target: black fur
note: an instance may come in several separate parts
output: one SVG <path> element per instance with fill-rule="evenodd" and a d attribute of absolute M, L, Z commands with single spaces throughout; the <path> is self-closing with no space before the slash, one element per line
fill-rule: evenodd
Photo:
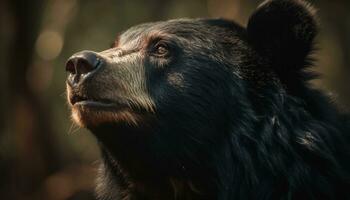
<path fill-rule="evenodd" d="M 146 24 L 134 27 L 121 35 L 118 49 L 133 44 L 154 44 L 151 40 L 143 41 L 151 34 L 159 33 L 167 43 L 171 54 L 165 58 L 155 58 L 148 54 L 149 50 L 141 51 L 145 73 L 144 79 L 149 97 L 154 100 L 156 111 L 152 114 L 148 113 L 145 121 L 136 125 L 124 123 L 110 122 L 95 126 L 87 126 L 99 140 L 103 154 L 103 161 L 97 190 L 101 199 L 142 200 L 146 199 L 237 200 L 343 200 L 350 199 L 349 160 L 349 117 L 339 112 L 330 100 L 323 93 L 308 86 L 307 81 L 310 76 L 304 69 L 311 65 L 309 58 L 317 31 L 317 24 L 311 7 L 304 2 L 295 0 L 270 0 L 261 5 L 250 19 L 247 30 L 230 21 L 219 19 L 182 19 Z M 107 84 L 118 75 L 111 73 L 111 78 L 103 79 Z M 170 81 L 174 75 L 179 83 Z M 118 67 L 111 69 L 117 71 Z"/>

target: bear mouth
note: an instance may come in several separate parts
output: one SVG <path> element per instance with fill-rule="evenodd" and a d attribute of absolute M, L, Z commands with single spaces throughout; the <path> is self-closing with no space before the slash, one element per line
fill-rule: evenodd
<path fill-rule="evenodd" d="M 74 95 L 69 98 L 69 101 L 72 107 L 72 118 L 79 126 L 84 127 L 96 127 L 107 124 L 126 124 L 135 126 L 139 126 L 142 122 L 145 116 L 140 112 L 136 111 L 126 103 L 120 103 L 106 99 L 99 99 L 91 98 L 75 95 Z"/>
<path fill-rule="evenodd" d="M 70 99 L 70 102 L 72 106 L 82 107 L 86 108 L 105 109 L 113 109 L 113 110 L 117 109 L 121 107 L 121 105 L 108 99 L 102 99 L 90 98 L 77 95 L 73 95 Z"/>

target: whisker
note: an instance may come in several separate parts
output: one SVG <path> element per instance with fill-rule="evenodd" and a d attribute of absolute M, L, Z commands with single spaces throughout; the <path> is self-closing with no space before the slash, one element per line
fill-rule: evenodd
<path fill-rule="evenodd" d="M 74 122 L 71 122 L 71 125 L 68 131 L 68 134 L 73 134 L 77 132 L 80 128 L 81 127 L 77 126 Z"/>

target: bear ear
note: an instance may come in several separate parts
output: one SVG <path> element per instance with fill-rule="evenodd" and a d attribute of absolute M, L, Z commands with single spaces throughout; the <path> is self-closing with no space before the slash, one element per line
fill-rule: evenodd
<path fill-rule="evenodd" d="M 312 53 L 313 47 L 314 39 L 318 31 L 318 24 L 315 16 L 316 10 L 303 0 L 267 0 L 260 5 L 250 18 L 247 28 L 248 36 L 249 40 L 259 53 L 270 60 L 277 73 L 287 73 L 300 71 L 311 64 L 308 55 Z"/>

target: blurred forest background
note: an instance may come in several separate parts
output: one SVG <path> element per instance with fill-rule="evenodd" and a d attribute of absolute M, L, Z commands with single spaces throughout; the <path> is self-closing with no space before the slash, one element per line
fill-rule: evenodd
<path fill-rule="evenodd" d="M 249 16 L 261 0 L 102 0 L 98 1 L 86 0 L 0 0 L 0 149 L 0 199 L 23 200 L 87 200 L 94 199 L 93 191 L 94 179 L 98 164 L 99 154 L 94 137 L 86 131 L 72 125 L 65 95 L 65 60 L 75 52 L 86 49 L 100 51 L 108 48 L 118 32 L 138 23 L 184 17 L 223 17 L 235 20 L 245 26 Z M 320 9 L 321 33 L 317 39 L 319 50 L 316 55 L 317 61 L 315 70 L 323 74 L 322 79 L 314 82 L 315 86 L 332 92 L 336 101 L 344 104 L 339 109 L 346 109 L 350 103 L 350 0 L 314 0 L 310 2 Z"/>

